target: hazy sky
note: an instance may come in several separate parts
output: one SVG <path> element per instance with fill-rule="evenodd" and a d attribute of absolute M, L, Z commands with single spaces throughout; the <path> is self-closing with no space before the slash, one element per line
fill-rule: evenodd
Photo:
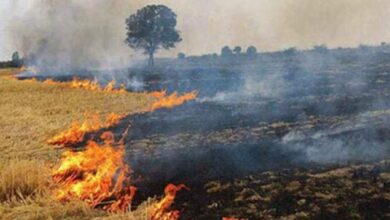
<path fill-rule="evenodd" d="M 77 10 L 81 8 L 82 14 L 76 25 L 87 22 L 83 27 L 91 30 L 105 27 L 105 34 L 101 37 L 109 38 L 109 45 L 104 47 L 109 52 L 115 51 L 122 55 L 134 53 L 123 42 L 125 38 L 125 29 L 124 20 L 138 9 L 148 4 L 165 4 L 174 10 L 178 16 L 178 28 L 182 33 L 183 41 L 174 49 L 169 52 L 159 52 L 159 56 L 174 56 L 181 51 L 187 54 L 197 54 L 219 52 L 221 47 L 225 45 L 235 46 L 240 45 L 244 47 L 255 45 L 260 51 L 269 51 L 282 49 L 290 47 L 309 48 L 317 44 L 326 44 L 330 47 L 347 46 L 356 46 L 360 44 L 378 44 L 383 41 L 390 41 L 390 0 L 384 0 L 162 0 L 158 1 L 146 0 L 71 0 L 67 1 L 57 0 L 0 0 L 0 60 L 8 59 L 14 50 L 24 50 L 19 37 L 28 38 L 35 28 L 41 32 L 50 33 L 45 36 L 50 37 L 55 30 L 49 31 L 43 27 L 55 27 L 49 22 L 57 22 L 68 19 L 65 12 L 61 19 L 41 18 L 33 20 L 40 14 L 40 7 L 55 7 L 58 15 L 62 15 L 61 11 Z M 83 29 L 78 28 L 75 32 L 66 33 L 73 36 L 83 37 Z M 61 44 L 67 44 L 76 38 L 69 37 L 63 42 L 57 42 Z M 64 22 L 64 29 L 76 24 L 69 22 Z M 93 16 L 99 17 L 98 23 L 93 23 Z M 89 17 L 83 18 L 84 14 L 90 13 Z M 29 44 L 34 44 L 33 37 Z M 91 47 L 99 47 L 91 43 Z M 41 20 L 40 24 L 34 23 Z M 14 28 L 12 24 L 18 24 Z M 104 50 L 95 50 L 99 52 Z"/>

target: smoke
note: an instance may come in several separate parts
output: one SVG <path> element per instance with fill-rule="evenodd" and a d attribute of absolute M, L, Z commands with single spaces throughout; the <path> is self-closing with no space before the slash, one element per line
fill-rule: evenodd
<path fill-rule="evenodd" d="M 248 101 L 252 101 L 256 98 L 265 98 L 269 99 L 281 97 L 285 94 L 287 88 L 286 81 L 283 79 L 281 74 L 275 74 L 263 75 L 255 74 L 255 72 L 250 72 L 252 73 L 247 73 L 243 79 L 243 83 L 238 88 L 236 91 L 223 91 L 217 92 L 214 96 L 201 98 L 197 101 L 204 102 L 231 103 L 240 103 Z"/>
<path fill-rule="evenodd" d="M 60 0 L 35 0 L 25 3 L 25 1 L 17 0 L 12 3 L 11 8 L 16 10 L 12 19 L 7 28 L 7 32 L 12 40 L 12 44 L 21 51 L 23 55 L 35 60 L 38 66 L 51 66 L 62 69 L 92 68 L 111 68 L 117 66 L 128 66 L 130 61 L 130 51 L 124 43 L 125 35 L 125 26 L 124 21 L 127 15 L 124 12 L 130 13 L 129 7 L 122 1 L 86 0 L 81 1 L 75 0 L 64 1 Z"/>
<path fill-rule="evenodd" d="M 385 0 L 330 0 L 325 2 L 320 0 L 290 0 L 272 1 L 232 0 L 227 2 L 218 0 L 206 1 L 142 0 L 138 1 L 130 0 L 107 1 L 101 0 L 32 0 L 28 1 L 18 0 L 11 1 L 5 0 L 10 2 L 8 8 L 2 13 L 1 18 L 7 26 L 1 27 L 2 33 L 1 41 L 8 46 L 2 46 L 10 54 L 0 56 L 8 57 L 14 50 L 18 50 L 25 55 L 36 53 L 39 63 L 47 63 L 58 66 L 78 66 L 108 67 L 128 65 L 135 57 L 130 57 L 134 52 L 128 49 L 123 42 L 125 38 L 125 27 L 124 22 L 127 17 L 138 9 L 148 4 L 165 4 L 173 9 L 178 15 L 178 28 L 182 33 L 183 42 L 177 45 L 177 49 L 158 52 L 163 56 L 174 56 L 180 51 L 189 54 L 202 54 L 212 52 L 219 52 L 222 46 L 227 45 L 233 46 L 240 45 L 244 47 L 254 45 L 261 51 L 281 50 L 288 47 L 309 48 L 316 44 L 326 43 L 330 47 L 345 46 L 355 46 L 361 43 L 376 44 L 390 39 L 390 23 L 384 19 L 390 12 L 390 3 Z"/>
<path fill-rule="evenodd" d="M 323 164 L 342 164 L 359 161 L 371 161 L 383 159 L 389 152 L 386 146 L 386 144 L 373 141 L 362 141 L 357 139 L 353 140 L 349 140 L 337 139 L 326 137 L 318 139 L 312 143 L 291 143 L 286 145 L 286 149 L 292 152 L 298 152 L 304 155 L 300 158 L 308 161 Z"/>

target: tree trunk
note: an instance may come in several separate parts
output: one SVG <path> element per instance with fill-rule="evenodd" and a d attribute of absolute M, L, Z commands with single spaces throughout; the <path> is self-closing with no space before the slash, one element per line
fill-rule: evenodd
<path fill-rule="evenodd" d="M 153 67 L 154 65 L 154 53 L 152 52 L 150 53 L 149 54 L 149 58 L 148 65 L 149 67 Z"/>

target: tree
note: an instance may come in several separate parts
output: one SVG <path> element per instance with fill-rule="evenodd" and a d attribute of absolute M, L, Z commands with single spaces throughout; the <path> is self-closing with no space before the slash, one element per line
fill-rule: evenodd
<path fill-rule="evenodd" d="M 283 51 L 284 54 L 288 56 L 293 56 L 297 54 L 298 52 L 298 50 L 294 47 L 290 47 L 292 48 L 289 48 Z"/>
<path fill-rule="evenodd" d="M 324 54 L 328 52 L 328 49 L 326 45 L 324 44 L 320 45 L 317 45 L 313 47 L 313 51 L 319 53 Z"/>
<path fill-rule="evenodd" d="M 149 66 L 154 66 L 154 55 L 160 48 L 167 49 L 174 48 L 176 43 L 180 42 L 182 40 L 179 32 L 176 28 L 177 22 L 177 15 L 169 8 L 163 5 L 148 5 L 126 19 L 127 29 L 127 37 L 126 42 L 132 49 L 143 49 L 145 54 L 149 55 Z"/>
<path fill-rule="evenodd" d="M 241 53 L 242 49 L 240 46 L 236 46 L 233 51 L 235 52 L 233 53 L 236 53 L 238 55 Z"/>
<path fill-rule="evenodd" d="M 232 50 L 228 47 L 230 46 L 226 46 L 222 48 L 221 52 L 221 56 L 224 58 L 230 58 L 233 54 Z"/>
<path fill-rule="evenodd" d="M 184 53 L 180 52 L 179 54 L 178 52 L 178 59 L 182 60 L 186 58 L 186 55 Z"/>
<path fill-rule="evenodd" d="M 257 56 L 257 48 L 253 46 L 249 46 L 251 47 L 248 47 L 246 53 L 248 57 L 253 58 Z"/>
<path fill-rule="evenodd" d="M 18 52 L 17 51 L 13 53 L 12 56 L 12 62 L 15 66 L 19 66 L 21 63 L 20 57 Z"/>

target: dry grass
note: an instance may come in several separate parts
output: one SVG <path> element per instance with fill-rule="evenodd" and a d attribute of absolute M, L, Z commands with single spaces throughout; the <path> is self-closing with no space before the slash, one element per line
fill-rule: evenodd
<path fill-rule="evenodd" d="M 0 80 L 0 160 L 16 157 L 21 158 L 37 158 L 54 161 L 57 157 L 56 151 L 52 151 L 52 146 L 47 146 L 46 141 L 63 130 L 69 127 L 73 120 L 81 120 L 86 112 L 103 114 L 107 114 L 113 112 L 119 114 L 129 114 L 146 110 L 149 105 L 151 100 L 146 95 L 130 93 L 126 94 L 111 94 L 58 87 L 54 85 L 26 82 L 4 78 L 5 75 L 16 71 L 14 70 L 2 70 Z"/>
<path fill-rule="evenodd" d="M 94 218 L 94 220 L 150 220 L 150 211 L 151 207 L 155 206 L 157 202 L 157 200 L 153 199 L 149 199 L 141 204 L 137 209 L 137 210 L 130 212 L 127 213 L 111 214 L 107 216 L 99 217 Z"/>
<path fill-rule="evenodd" d="M 58 159 L 59 152 L 45 142 L 61 131 L 69 127 L 74 120 L 81 120 L 85 112 L 96 113 L 103 115 L 110 113 L 129 114 L 147 110 L 152 100 L 147 95 L 130 93 L 126 94 L 110 94 L 73 89 L 63 88 L 52 85 L 19 81 L 6 77 L 17 72 L 17 69 L 0 69 L 0 219 L 91 219 L 101 217 L 112 219 L 146 219 L 149 202 L 133 213 L 119 215 L 113 214 L 109 215 L 101 211 L 91 209 L 81 201 L 74 201 L 67 203 L 62 203 L 53 199 L 51 190 L 54 186 L 50 179 L 50 167 Z"/>
<path fill-rule="evenodd" d="M 14 159 L 13 160 L 3 161 L 0 165 L 0 219 L 59 219 L 68 218 L 89 219 L 96 216 L 104 214 L 90 209 L 86 204 L 81 201 L 73 201 L 69 203 L 61 203 L 53 199 L 51 189 L 55 185 L 51 182 L 50 173 L 50 169 L 41 161 L 36 160 Z"/>
<path fill-rule="evenodd" d="M 45 193 L 49 184 L 50 178 L 48 168 L 43 163 L 36 160 L 21 160 L 15 159 L 0 163 L 0 202 L 6 202 L 19 201 L 32 198 L 35 198 Z"/>

